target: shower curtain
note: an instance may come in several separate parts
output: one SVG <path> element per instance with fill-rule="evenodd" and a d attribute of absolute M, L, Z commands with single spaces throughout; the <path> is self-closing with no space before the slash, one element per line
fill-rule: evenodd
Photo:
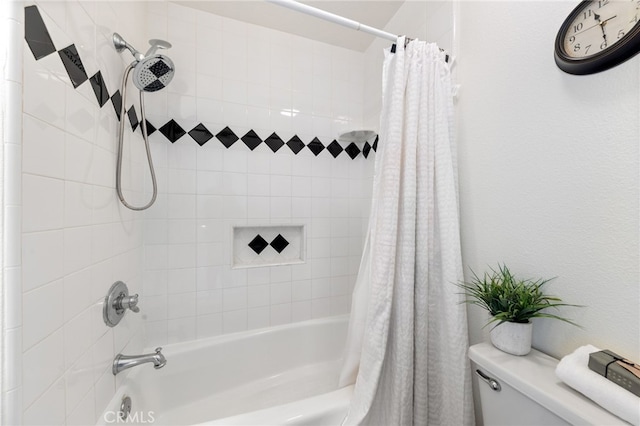
<path fill-rule="evenodd" d="M 449 67 L 436 44 L 414 40 L 403 49 L 404 37 L 398 39 L 396 53 L 386 50 L 383 72 L 383 99 L 379 145 L 376 160 L 372 209 L 362 262 L 354 291 L 346 357 L 340 380 L 342 386 L 355 382 L 354 396 L 343 424 L 390 425 L 470 425 L 474 423 L 472 407 L 470 372 L 467 359 L 468 338 L 465 306 L 456 284 L 462 277 L 455 149 L 453 145 L 452 92 Z"/>

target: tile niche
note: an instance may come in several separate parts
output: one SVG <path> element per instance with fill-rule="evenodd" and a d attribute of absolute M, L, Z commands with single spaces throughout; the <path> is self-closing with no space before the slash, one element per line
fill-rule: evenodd
<path fill-rule="evenodd" d="M 239 226 L 233 227 L 233 251 L 232 268 L 242 268 L 296 264 L 305 262 L 305 225 L 266 225 L 264 226 Z"/>

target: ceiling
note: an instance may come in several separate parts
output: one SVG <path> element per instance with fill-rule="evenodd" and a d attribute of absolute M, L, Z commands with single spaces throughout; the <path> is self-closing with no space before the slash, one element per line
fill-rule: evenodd
<path fill-rule="evenodd" d="M 332 23 L 264 1 L 240 0 L 229 1 L 219 0 L 172 0 L 175 3 L 234 19 L 298 35 L 315 40 L 339 46 L 358 51 L 365 51 L 376 37 Z M 300 1 L 300 2 L 356 21 L 378 29 L 383 29 L 405 0 L 388 0 L 382 1 L 360 0 L 336 1 L 328 0 Z"/>

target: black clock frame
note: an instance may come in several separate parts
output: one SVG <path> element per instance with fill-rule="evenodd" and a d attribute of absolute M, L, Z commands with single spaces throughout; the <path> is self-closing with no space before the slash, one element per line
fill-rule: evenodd
<path fill-rule="evenodd" d="M 571 12 L 563 23 L 558 32 L 555 42 L 554 56 L 557 66 L 563 71 L 570 74 L 579 75 L 586 75 L 601 72 L 616 66 L 631 58 L 640 52 L 640 21 L 626 34 L 617 42 L 610 47 L 593 55 L 583 58 L 574 58 L 569 56 L 564 49 L 564 39 L 573 21 L 579 14 L 583 12 L 588 5 L 595 3 L 595 0 L 584 0 Z"/>

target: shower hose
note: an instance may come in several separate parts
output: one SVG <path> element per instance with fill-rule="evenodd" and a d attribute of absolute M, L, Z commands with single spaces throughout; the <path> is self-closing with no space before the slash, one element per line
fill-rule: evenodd
<path fill-rule="evenodd" d="M 135 211 L 141 211 L 147 209 L 153 205 L 157 197 L 157 182 L 149 145 L 146 122 L 143 91 L 140 91 L 140 110 L 141 116 L 140 123 L 145 146 L 148 163 L 152 181 L 153 193 L 149 202 L 143 206 L 133 206 L 126 201 L 122 190 L 122 170 L 123 152 L 124 138 L 125 116 L 126 94 L 126 89 L 128 77 L 131 71 L 134 67 L 135 62 L 126 67 L 124 74 L 121 87 L 122 99 L 118 138 L 118 150 L 116 172 L 116 188 L 118 196 L 123 205 L 128 208 Z"/>

